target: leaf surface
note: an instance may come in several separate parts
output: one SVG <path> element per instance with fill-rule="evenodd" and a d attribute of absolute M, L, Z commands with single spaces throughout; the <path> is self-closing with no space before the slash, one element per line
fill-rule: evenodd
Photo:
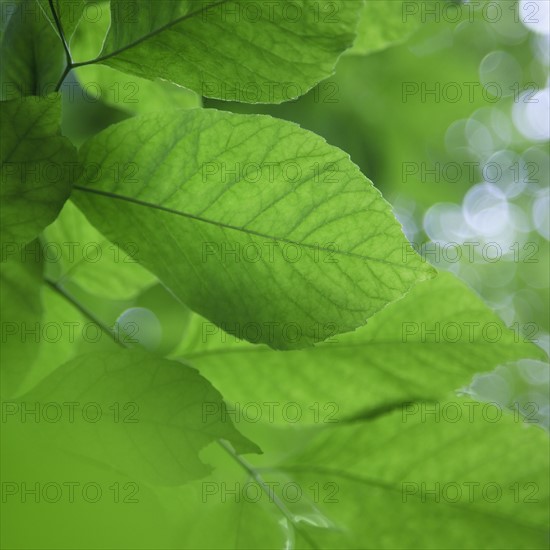
<path fill-rule="evenodd" d="M 93 4 L 93 9 L 90 14 L 95 17 L 97 9 L 95 0 L 53 0 L 52 3 L 61 26 L 65 40 L 69 43 L 81 19 L 87 4 Z M 45 15 L 49 21 L 52 27 L 59 36 L 56 21 L 51 9 L 49 0 L 37 0 Z"/>
<path fill-rule="evenodd" d="M 0 53 L 3 61 L 0 67 L 0 100 L 11 100 L 26 96 L 46 96 L 56 91 L 56 87 L 65 67 L 65 55 L 62 43 L 60 39 L 43 10 L 35 0 L 21 0 L 17 4 L 6 25 L 0 46 Z M 13 6 L 5 7 L 6 15 L 10 13 Z"/>
<path fill-rule="evenodd" d="M 254 342 L 262 342 L 279 349 L 307 347 L 335 333 L 353 330 L 390 302 L 400 298 L 417 282 L 434 276 L 434 270 L 408 249 L 409 245 L 387 202 L 343 152 L 326 144 L 325 140 L 292 124 L 264 116 L 234 115 L 208 109 L 140 117 L 109 128 L 88 141 L 80 150 L 83 166 L 95 166 L 96 170 L 85 170 L 73 198 L 91 222 L 110 240 L 122 243 L 130 239 L 139 244 L 139 260 L 187 305 L 227 331 Z M 105 168 L 113 165 L 138 167 L 132 175 L 117 178 Z"/>
<path fill-rule="evenodd" d="M 476 373 L 489 371 L 504 363 L 525 358 L 545 359 L 544 351 L 507 328 L 495 313 L 471 290 L 452 274 L 441 272 L 436 279 L 417 284 L 408 295 L 376 314 L 365 326 L 350 334 L 334 335 L 326 342 L 306 350 L 276 353 L 265 346 L 254 346 L 219 331 L 212 331 L 204 319 L 196 318 L 189 332 L 187 349 L 182 346 L 178 352 L 213 382 L 240 413 L 244 422 L 254 422 L 259 410 L 261 420 L 284 425 L 301 424 L 329 424 L 362 415 L 371 415 L 406 401 L 417 399 L 437 399 L 451 389 L 458 389 L 468 384 Z"/>
<path fill-rule="evenodd" d="M 296 0 L 291 3 L 242 0 L 199 0 L 175 2 L 168 0 L 138 0 L 131 3 L 119 1 L 110 2 L 112 24 L 99 60 L 112 67 L 145 78 L 162 78 L 186 87 L 206 97 L 257 103 L 281 103 L 303 95 L 317 83 L 332 74 L 338 57 L 354 43 L 356 25 L 362 5 L 361 1 Z"/>
<path fill-rule="evenodd" d="M 133 114 L 138 114 L 179 108 L 184 109 L 201 107 L 201 98 L 195 93 L 183 87 L 158 79 L 150 80 L 120 71 L 108 66 L 99 64 L 91 64 L 77 68 L 74 72 L 85 94 L 98 99 L 111 106 Z M 75 62 L 87 61 L 98 56 L 110 26 L 109 2 L 97 2 L 97 18 L 90 20 L 83 18 L 74 35 L 71 47 L 71 52 Z M 129 2 L 126 9 L 131 9 Z"/>

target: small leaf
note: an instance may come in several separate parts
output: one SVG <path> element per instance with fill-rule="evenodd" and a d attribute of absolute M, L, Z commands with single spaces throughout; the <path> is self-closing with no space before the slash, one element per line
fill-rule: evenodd
<path fill-rule="evenodd" d="M 112 67 L 145 78 L 159 77 L 186 87 L 206 97 L 255 103 L 280 103 L 303 95 L 317 83 L 332 74 L 338 58 L 353 42 L 362 1 L 332 0 L 296 0 L 291 3 L 242 0 L 199 0 L 175 2 L 171 0 L 135 0 L 131 2 L 111 1 L 112 24 L 99 60 Z"/>
<path fill-rule="evenodd" d="M 235 115 L 211 110 L 193 110 L 139 117 L 110 128 L 89 140 L 81 149 L 81 161 L 95 170 L 85 170 L 72 198 L 93 224 L 110 239 L 122 244 L 130 240 L 139 244 L 139 260 L 187 305 L 232 334 L 279 349 L 302 348 L 322 340 L 329 335 L 353 330 L 390 302 L 400 298 L 417 282 L 433 276 L 435 271 L 414 253 L 405 255 L 408 244 L 390 207 L 344 152 L 328 145 L 323 139 L 293 124 L 264 116 Z M 110 166 L 135 167 L 131 176 L 113 177 Z"/>
<path fill-rule="evenodd" d="M 35 239 L 44 228 L 55 220 L 69 195 L 73 179 L 77 173 L 77 153 L 70 141 L 61 135 L 60 127 L 61 107 L 61 97 L 57 94 L 45 98 L 29 97 L 0 103 L 2 149 L 0 154 L 1 170 L 0 192 L 1 232 L 1 242 L 3 247 L 7 244 L 24 245 Z"/>
<path fill-rule="evenodd" d="M 17 402 L 23 407 L 35 403 L 41 408 L 50 403 L 65 409 L 64 421 L 43 425 L 23 422 L 15 425 L 24 438 L 26 433 L 47 441 L 55 441 L 65 450 L 105 464 L 118 470 L 161 485 L 177 485 L 208 474 L 212 469 L 199 459 L 201 449 L 220 438 L 229 440 L 240 453 L 261 452 L 257 446 L 239 434 L 231 423 L 204 417 L 204 405 L 224 407 L 220 394 L 195 369 L 136 350 L 123 350 L 115 352 L 97 352 L 77 357 L 61 366 Z M 73 404 L 73 415 L 70 421 L 66 403 Z"/>

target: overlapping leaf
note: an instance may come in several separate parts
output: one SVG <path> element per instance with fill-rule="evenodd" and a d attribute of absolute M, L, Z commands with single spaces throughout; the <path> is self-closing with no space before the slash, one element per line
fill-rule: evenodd
<path fill-rule="evenodd" d="M 543 549 L 547 547 L 549 486 L 548 437 L 541 429 L 516 423 L 511 416 L 496 417 L 474 402 L 450 400 L 431 404 L 418 403 L 394 411 L 371 422 L 364 421 L 311 431 L 276 430 L 264 426 L 260 440 L 273 450 L 249 462 L 217 446 L 208 449 L 208 460 L 217 466 L 211 476 L 181 487 L 155 489 L 163 505 L 157 511 L 161 538 L 170 533 L 166 548 L 265 548 L 327 549 L 434 548 Z M 96 525 L 107 526 L 113 522 L 101 512 L 109 507 L 103 502 L 89 511 Z M 79 532 L 70 538 L 77 547 L 89 540 L 88 535 Z M 109 530 L 102 529 L 103 535 L 93 535 L 99 546 L 109 542 Z M 62 531 L 50 541 L 58 544 L 67 539 Z M 137 540 L 133 532 L 128 532 L 129 540 Z M 134 506 L 135 515 L 144 511 Z M 146 508 L 150 498 L 138 507 Z"/>
<path fill-rule="evenodd" d="M 21 438 L 36 437 L 37 444 L 43 440 L 49 444 L 53 441 L 66 451 L 102 463 L 140 479 L 163 485 L 176 485 L 208 474 L 212 470 L 198 458 L 201 449 L 220 438 L 228 440 L 241 452 L 259 452 L 258 447 L 242 436 L 231 423 L 203 417 L 205 405 L 212 404 L 223 407 L 221 395 L 195 369 L 136 350 L 123 350 L 116 352 L 96 352 L 79 356 L 62 365 L 16 402 L 23 407 L 35 404 L 39 411 L 39 419 L 44 418 L 42 410 L 52 404 L 64 413 L 57 422 L 25 421 L 14 415 L 12 429 L 18 431 Z"/>
<path fill-rule="evenodd" d="M 189 345 L 178 352 L 199 369 L 236 406 L 245 422 L 255 421 L 259 410 L 262 420 L 285 424 L 296 423 L 307 424 L 332 423 L 363 414 L 367 415 L 413 398 L 436 399 L 450 389 L 457 389 L 469 383 L 475 373 L 489 371 L 504 363 L 528 357 L 544 359 L 545 352 L 507 328 L 482 300 L 450 273 L 440 273 L 436 279 L 419 284 L 403 299 L 390 305 L 371 319 L 367 325 L 350 334 L 332 336 L 327 342 L 306 350 L 275 354 L 267 348 L 236 342 L 234 337 L 212 330 L 203 319 L 196 319 L 188 337 Z"/>
<path fill-rule="evenodd" d="M 75 189 L 74 201 L 96 227 L 111 240 L 123 244 L 130 239 L 139 245 L 139 260 L 190 307 L 230 333 L 277 348 L 304 348 L 333 334 L 353 330 L 388 303 L 401 297 L 417 282 L 433 276 L 433 269 L 412 252 L 387 202 L 342 151 L 326 144 L 321 138 L 290 123 L 262 116 L 241 116 L 215 111 L 196 110 L 136 118 L 113 127 L 90 139 L 80 150 L 84 166 L 95 166 L 95 170 L 85 170 Z M 115 178 L 107 166 L 137 166 L 132 178 Z"/>

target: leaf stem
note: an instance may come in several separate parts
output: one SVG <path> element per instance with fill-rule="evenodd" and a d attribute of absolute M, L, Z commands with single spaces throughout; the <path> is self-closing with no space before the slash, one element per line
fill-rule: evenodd
<path fill-rule="evenodd" d="M 64 70 L 55 88 L 56 93 L 60 89 L 65 79 L 73 67 L 73 62 L 71 52 L 64 33 L 61 22 L 53 4 L 53 0 L 48 0 L 49 2 L 50 9 L 52 13 L 56 27 L 64 49 L 66 58 L 66 65 Z"/>
<path fill-rule="evenodd" d="M 55 11 L 53 4 L 53 0 L 49 0 L 50 7 L 54 16 L 55 22 L 63 43 L 67 57 L 67 65 L 54 90 L 58 92 L 66 77 L 72 69 L 78 68 L 102 62 L 136 46 L 154 36 L 170 28 L 175 25 L 193 17 L 203 10 L 198 10 L 175 19 L 164 25 L 126 45 L 111 52 L 86 61 L 78 62 L 73 62 L 70 50 L 63 33 L 61 23 Z M 219 6 L 228 2 L 230 0 L 219 0 L 206 7 L 211 8 Z"/>
<path fill-rule="evenodd" d="M 296 522 L 295 516 L 292 513 L 281 500 L 271 487 L 264 481 L 258 470 L 257 470 L 238 454 L 234 450 L 230 444 L 226 440 L 218 439 L 217 441 L 222 448 L 256 481 L 261 488 L 280 511 L 288 521 L 290 526 L 298 532 L 310 544 L 312 548 L 318 548 L 314 541 L 309 536 L 309 535 L 301 530 Z"/>
<path fill-rule="evenodd" d="M 60 37 L 64 48 L 68 64 L 68 65 L 72 65 L 72 58 L 69 47 L 64 34 L 61 22 L 53 4 L 53 0 L 49 0 L 49 5 Z"/>
<path fill-rule="evenodd" d="M 59 91 L 65 79 L 72 69 L 74 68 L 72 64 L 68 64 L 65 68 L 65 69 L 58 82 L 56 85 L 55 90 L 57 92 Z"/>

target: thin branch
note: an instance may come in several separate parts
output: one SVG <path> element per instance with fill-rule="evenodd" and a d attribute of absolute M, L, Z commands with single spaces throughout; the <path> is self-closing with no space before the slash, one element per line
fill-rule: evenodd
<path fill-rule="evenodd" d="M 73 68 L 72 64 L 70 64 L 66 66 L 64 71 L 55 87 L 55 90 L 57 93 L 60 89 L 65 79 L 72 69 Z"/>
<path fill-rule="evenodd" d="M 73 62 L 68 43 L 67 42 L 63 30 L 62 25 L 57 13 L 53 4 L 53 0 L 49 0 L 49 5 L 60 37 L 64 48 L 68 65 L 71 66 Z"/>
<path fill-rule="evenodd" d="M 53 0 L 49 0 L 49 4 L 59 36 L 63 45 L 66 57 L 66 65 L 64 70 L 55 88 L 55 92 L 59 91 L 65 79 L 73 67 L 73 62 L 69 46 L 66 40 L 62 26 L 61 22 L 55 9 L 53 2 Z"/>
<path fill-rule="evenodd" d="M 271 487 L 267 485 L 258 471 L 244 459 L 234 451 L 230 444 L 222 439 L 218 439 L 217 442 L 258 484 L 263 491 L 267 494 L 270 500 L 280 511 L 288 521 L 291 527 L 297 531 L 313 548 L 318 548 L 315 542 L 310 538 L 308 534 L 300 529 L 296 521 L 295 517 L 281 500 Z"/>

